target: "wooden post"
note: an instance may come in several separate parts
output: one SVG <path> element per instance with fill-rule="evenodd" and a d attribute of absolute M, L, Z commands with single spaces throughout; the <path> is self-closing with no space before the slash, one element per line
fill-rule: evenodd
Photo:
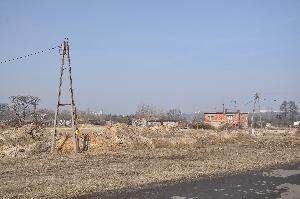
<path fill-rule="evenodd" d="M 69 46 L 68 39 L 66 43 L 67 51 L 68 66 L 69 70 L 69 89 L 71 109 L 72 117 L 72 121 L 73 137 L 74 149 L 75 153 L 78 153 L 79 151 L 79 135 L 76 135 L 76 131 L 77 127 L 76 121 L 77 117 L 75 104 L 74 99 L 72 83 L 71 67 L 70 60 Z"/>
<path fill-rule="evenodd" d="M 66 37 L 61 46 L 61 62 L 60 75 L 58 83 L 57 101 L 54 122 L 54 128 L 52 134 L 52 139 L 51 152 L 55 151 L 57 135 L 57 123 L 59 112 L 59 107 L 61 106 L 70 105 L 71 116 L 72 120 L 71 124 L 72 124 L 73 137 L 74 147 L 74 152 L 77 153 L 80 151 L 79 144 L 79 138 L 77 134 L 76 136 L 77 122 L 77 116 L 76 109 L 73 92 L 72 81 L 71 67 L 70 58 L 70 54 L 69 43 L 67 38 Z M 61 89 L 64 69 L 65 58 L 67 58 L 68 66 L 67 64 L 68 69 L 69 85 L 69 89 L 70 103 L 68 103 L 64 104 L 60 102 L 61 98 Z"/>

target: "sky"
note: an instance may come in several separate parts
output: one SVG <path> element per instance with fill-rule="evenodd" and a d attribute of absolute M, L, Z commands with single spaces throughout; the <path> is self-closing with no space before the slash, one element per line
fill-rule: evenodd
<path fill-rule="evenodd" d="M 166 110 L 173 108 L 178 108 L 187 113 L 199 111 L 221 111 L 223 103 L 229 110 L 234 107 L 233 101 L 237 101 L 237 106 L 243 111 L 250 111 L 252 107 L 250 102 L 256 92 L 260 93 L 262 99 L 262 109 L 270 109 L 277 110 L 282 100 L 294 100 L 300 107 L 300 0 L 247 0 L 209 1 L 193 0 L 185 1 L 174 0 L 152 1 L 140 0 L 58 1 L 32 1 L 1 0 L 0 5 L 0 57 L 1 61 L 59 45 L 65 37 L 69 38 L 75 102 L 78 109 L 100 111 L 107 113 L 125 114 L 134 113 L 138 105 L 147 104 Z M 7 63 L 0 64 L 0 102 L 7 102 L 10 95 L 32 95 L 41 97 L 40 107 L 54 109 L 56 104 L 57 82 L 59 77 L 60 57 L 58 51 L 54 50 L 35 56 Z M 67 85 L 63 87 L 63 100 L 68 101 Z"/>

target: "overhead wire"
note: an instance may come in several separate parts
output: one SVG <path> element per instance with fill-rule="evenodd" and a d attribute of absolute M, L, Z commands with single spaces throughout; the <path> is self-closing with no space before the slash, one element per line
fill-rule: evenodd
<path fill-rule="evenodd" d="M 36 55 L 37 55 L 48 52 L 54 50 L 58 48 L 59 48 L 60 50 L 61 46 L 53 46 L 55 47 L 44 49 L 46 50 L 42 50 L 31 53 L 26 54 L 28 55 L 16 57 L 15 58 L 5 59 L 1 61 L 0 60 L 0 64 L 8 63 L 14 61 L 19 60 L 30 57 Z"/>

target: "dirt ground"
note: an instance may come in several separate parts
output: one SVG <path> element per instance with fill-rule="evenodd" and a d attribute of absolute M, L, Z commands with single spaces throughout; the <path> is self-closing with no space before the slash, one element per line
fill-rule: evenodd
<path fill-rule="evenodd" d="M 61 128 L 58 144 L 58 152 L 53 155 L 49 155 L 50 143 L 50 129 L 35 131 L 29 126 L 18 129 L 0 129 L 0 195 L 4 198 L 69 198 L 99 192 L 109 192 L 129 188 L 136 189 L 154 184 L 183 181 L 190 179 L 237 173 L 264 168 L 277 165 L 291 163 L 300 161 L 300 134 L 293 129 L 277 130 L 258 130 L 254 136 L 246 130 L 220 131 L 181 129 L 160 127 L 140 128 L 123 125 L 115 125 L 110 127 L 101 127 L 85 126 L 81 128 L 81 141 L 85 137 L 88 141 L 88 150 L 77 155 L 72 155 L 72 139 L 68 138 L 68 130 Z"/>

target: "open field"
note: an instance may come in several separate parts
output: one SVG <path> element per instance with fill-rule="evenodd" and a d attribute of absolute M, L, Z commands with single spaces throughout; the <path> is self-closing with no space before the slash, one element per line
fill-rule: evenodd
<path fill-rule="evenodd" d="M 54 155 L 49 155 L 50 137 L 50 129 L 34 132 L 33 137 L 25 132 L 27 128 L 15 129 L 2 129 L 0 135 L 0 178 L 1 182 L 0 189 L 0 196 L 8 198 L 12 197 L 21 198 L 69 198 L 99 192 L 110 192 L 130 188 L 135 189 L 148 186 L 152 184 L 164 184 L 170 182 L 229 174 L 240 173 L 247 171 L 260 169 L 282 164 L 300 162 L 300 134 L 293 129 L 279 130 L 259 130 L 256 135 L 251 135 L 245 130 L 223 131 L 219 132 L 208 130 L 177 129 L 160 127 L 144 128 L 139 128 L 123 125 L 115 125 L 110 127 L 81 127 L 82 137 L 88 134 L 89 146 L 87 151 L 75 156 L 71 154 L 72 148 L 71 140 L 61 136 L 58 147 L 60 151 Z M 59 130 L 64 135 L 64 128 Z"/>

